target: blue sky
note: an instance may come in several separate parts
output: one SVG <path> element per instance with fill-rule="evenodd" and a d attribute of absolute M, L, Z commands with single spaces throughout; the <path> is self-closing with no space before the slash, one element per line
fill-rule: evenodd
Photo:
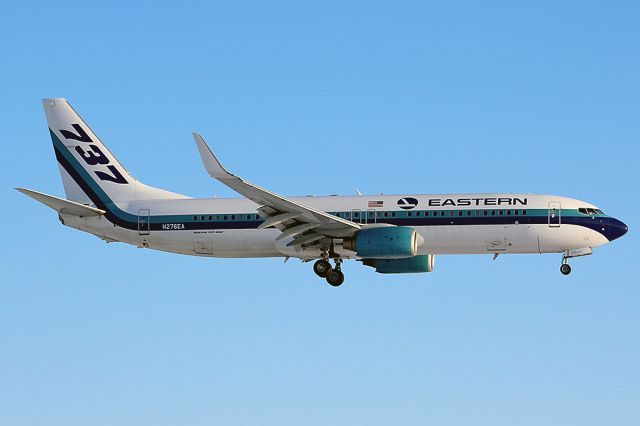
<path fill-rule="evenodd" d="M 0 297 L 0 424 L 21 425 L 402 424 L 563 425 L 637 425 L 640 420 L 640 292 L 637 280 L 638 147 L 640 98 L 640 8 L 633 2 L 454 2 L 291 2 L 161 3 L 15 2 L 3 6 L 0 27 L 3 132 L 1 185 L 3 234 Z M 356 263 L 345 264 L 347 283 L 336 290 L 314 276 L 308 264 L 278 260 L 225 260 L 185 257 L 112 244 L 61 226 L 54 213 L 11 189 L 20 185 L 58 195 L 63 193 L 40 102 L 43 97 L 66 97 L 134 175 L 146 183 L 194 196 L 234 196 L 229 190 L 209 178 L 203 170 L 189 132 L 200 130 L 230 170 L 283 194 L 422 193 L 490 191 L 552 193 L 588 200 L 629 224 L 630 234 L 588 257 L 574 260 L 572 276 L 559 275 L 559 255 L 469 256 L 439 256 L 434 274 L 383 277 Z"/>

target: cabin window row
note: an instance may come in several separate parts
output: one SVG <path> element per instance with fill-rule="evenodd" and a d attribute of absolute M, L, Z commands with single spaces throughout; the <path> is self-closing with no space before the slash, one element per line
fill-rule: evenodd
<path fill-rule="evenodd" d="M 398 212 L 393 211 L 389 212 L 376 212 L 375 218 L 396 218 L 400 212 L 400 217 L 406 216 L 411 218 L 414 217 L 471 217 L 494 216 L 519 216 L 527 214 L 527 210 L 522 210 L 518 209 L 512 210 L 488 210 L 449 210 L 427 211 L 420 211 Z M 332 212 L 329 214 L 348 219 L 360 219 L 360 216 L 370 218 L 374 218 L 374 212 L 361 212 L 356 211 L 352 212 Z"/>
<path fill-rule="evenodd" d="M 518 216 L 527 214 L 527 210 L 488 210 L 449 210 L 427 211 L 415 211 L 405 212 L 387 211 L 383 212 L 379 211 L 357 212 L 359 211 L 349 212 L 330 212 L 330 214 L 347 219 L 360 219 L 361 215 L 370 219 L 376 218 L 397 218 L 399 213 L 401 217 L 405 216 L 410 218 L 417 217 L 466 217 L 499 216 Z M 193 221 L 225 221 L 248 220 L 262 220 L 258 214 L 228 214 L 222 215 L 218 214 L 216 215 L 193 215 Z"/>
<path fill-rule="evenodd" d="M 247 220 L 260 220 L 259 215 L 255 214 L 228 214 L 224 215 L 193 215 L 193 221 L 224 221 Z"/>

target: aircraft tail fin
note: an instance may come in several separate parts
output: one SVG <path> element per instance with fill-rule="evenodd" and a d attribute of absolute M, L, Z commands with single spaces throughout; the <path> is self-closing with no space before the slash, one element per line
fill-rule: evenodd
<path fill-rule="evenodd" d="M 43 104 L 66 195 L 69 200 L 83 204 L 92 204 L 102 209 L 110 203 L 126 202 L 139 199 L 187 198 L 184 196 L 145 185 L 138 181 L 128 172 L 66 100 L 61 98 L 43 99 Z"/>

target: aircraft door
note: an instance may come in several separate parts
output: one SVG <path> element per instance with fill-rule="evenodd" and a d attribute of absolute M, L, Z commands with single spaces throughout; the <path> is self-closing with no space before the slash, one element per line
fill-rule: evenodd
<path fill-rule="evenodd" d="M 150 209 L 139 209 L 138 216 L 138 229 L 139 235 L 150 235 Z"/>
<path fill-rule="evenodd" d="M 556 201 L 550 201 L 548 208 L 548 223 L 549 227 L 560 227 L 561 223 L 561 203 Z"/>

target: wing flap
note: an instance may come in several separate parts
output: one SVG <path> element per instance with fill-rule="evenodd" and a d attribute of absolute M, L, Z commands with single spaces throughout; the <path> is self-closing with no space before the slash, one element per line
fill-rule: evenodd
<path fill-rule="evenodd" d="M 316 242 L 325 237 L 322 235 L 312 232 L 313 233 L 299 235 L 286 245 L 290 247 L 301 245 L 309 245 Z"/>
<path fill-rule="evenodd" d="M 272 216 L 267 217 L 263 223 L 258 226 L 258 229 L 264 229 L 273 226 L 277 226 L 282 224 L 290 220 L 297 218 L 300 214 L 296 212 L 291 213 L 283 213 Z"/>

